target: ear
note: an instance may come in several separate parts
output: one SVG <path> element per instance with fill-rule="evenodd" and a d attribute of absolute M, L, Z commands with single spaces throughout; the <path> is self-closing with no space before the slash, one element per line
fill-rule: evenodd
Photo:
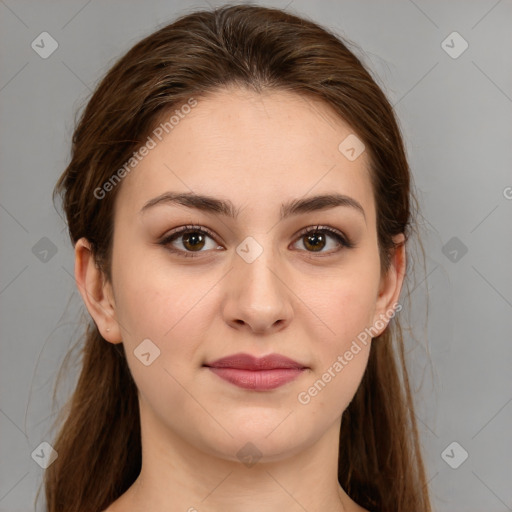
<path fill-rule="evenodd" d="M 80 238 L 75 245 L 75 280 L 83 300 L 101 335 L 104 339 L 112 343 L 122 343 L 119 326 L 117 321 L 115 304 L 112 286 L 107 280 L 105 275 L 97 265 L 92 252 L 90 242 L 85 238 Z"/>
<path fill-rule="evenodd" d="M 386 329 L 389 322 L 402 307 L 398 302 L 404 279 L 406 270 L 405 234 L 401 234 L 394 237 L 395 244 L 400 244 L 393 251 L 390 257 L 390 265 L 386 274 L 381 277 L 375 311 L 373 319 L 372 328 L 373 337 L 379 336 Z"/>

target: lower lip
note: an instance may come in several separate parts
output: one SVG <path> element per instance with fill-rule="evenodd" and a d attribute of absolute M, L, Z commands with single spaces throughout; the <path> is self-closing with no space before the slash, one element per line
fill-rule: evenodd
<path fill-rule="evenodd" d="M 270 390 L 281 386 L 297 378 L 304 370 L 297 368 L 266 370 L 256 370 L 258 371 L 229 368 L 222 368 L 208 367 L 208 369 L 223 379 L 241 388 L 259 391 Z"/>

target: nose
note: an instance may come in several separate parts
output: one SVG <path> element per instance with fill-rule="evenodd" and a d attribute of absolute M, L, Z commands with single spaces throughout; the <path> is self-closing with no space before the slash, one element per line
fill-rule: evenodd
<path fill-rule="evenodd" d="M 235 253 L 232 271 L 227 276 L 228 281 L 223 313 L 227 323 L 234 329 L 260 334 L 268 334 L 282 330 L 290 323 L 293 314 L 292 301 L 293 293 L 286 283 L 286 277 L 284 269 L 279 264 L 271 250 L 264 250 L 260 256 L 250 263 L 246 261 Z"/>

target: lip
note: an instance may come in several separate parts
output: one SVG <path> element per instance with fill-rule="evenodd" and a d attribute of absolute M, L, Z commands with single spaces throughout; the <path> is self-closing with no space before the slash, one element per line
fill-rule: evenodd
<path fill-rule="evenodd" d="M 300 375 L 307 367 L 298 362 L 284 356 L 277 354 L 273 354 L 259 358 L 253 356 L 248 354 L 239 353 L 222 358 L 210 363 L 206 363 L 204 366 L 221 378 L 241 388 L 262 391 L 274 389 L 292 381 Z"/>
<path fill-rule="evenodd" d="M 215 368 L 231 368 L 243 370 L 250 370 L 254 371 L 261 370 L 290 369 L 302 369 L 306 368 L 304 365 L 287 357 L 277 354 L 271 354 L 260 358 L 244 353 L 238 353 L 217 360 L 210 363 L 206 363 L 204 366 Z"/>

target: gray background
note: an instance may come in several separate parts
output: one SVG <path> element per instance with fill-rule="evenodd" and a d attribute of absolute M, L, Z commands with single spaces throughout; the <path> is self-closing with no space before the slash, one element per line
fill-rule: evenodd
<path fill-rule="evenodd" d="M 512 510 L 512 371 L 511 316 L 512 302 L 511 231 L 512 195 L 512 66 L 512 5 L 511 1 L 325 1 L 277 0 L 261 4 L 285 8 L 325 25 L 363 48 L 358 54 L 374 73 L 399 114 L 422 211 L 420 226 L 426 252 L 425 269 L 414 256 L 414 276 L 409 284 L 412 306 L 408 314 L 407 348 L 417 404 L 417 413 L 434 507 L 436 511 L 498 512 Z M 0 198 L 1 262 L 0 283 L 1 325 L 0 412 L 1 449 L 0 511 L 30 511 L 44 471 L 30 455 L 45 440 L 50 441 L 51 395 L 56 373 L 71 343 L 80 331 L 85 312 L 73 280 L 73 251 L 64 224 L 51 203 L 51 189 L 68 162 L 75 113 L 114 60 L 142 37 L 194 7 L 208 7 L 208 3 L 169 1 L 27 1 L 0 0 L 0 157 L 1 181 Z M 30 45 L 45 30 L 59 43 L 56 51 L 44 60 Z M 61 405 L 73 386 L 79 369 L 73 366 L 58 397 Z M 457 59 L 447 54 L 461 51 L 463 40 L 446 37 L 456 30 L 470 46 Z M 455 470 L 451 466 L 461 462 L 464 449 L 469 457 Z"/>

